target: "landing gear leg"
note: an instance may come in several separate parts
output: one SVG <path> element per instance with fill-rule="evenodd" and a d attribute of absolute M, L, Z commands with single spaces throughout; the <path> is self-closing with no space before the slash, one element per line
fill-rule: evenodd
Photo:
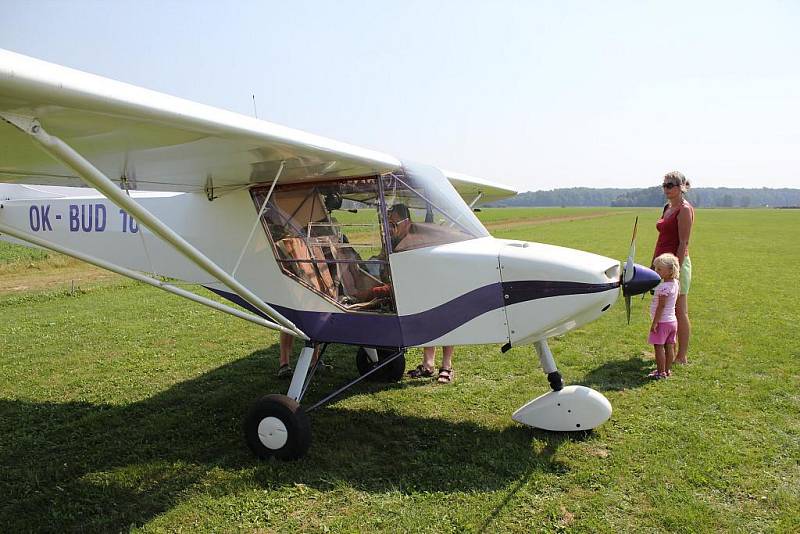
<path fill-rule="evenodd" d="M 538 354 L 539 360 L 542 367 L 547 376 L 550 386 L 553 391 L 560 391 L 564 388 L 562 377 L 558 370 L 552 354 L 545 339 L 540 341 L 535 342 L 535 347 Z"/>
<path fill-rule="evenodd" d="M 302 457 L 307 451 L 311 442 L 311 431 L 308 419 L 306 414 L 326 404 L 345 390 L 364 379 L 378 374 L 383 381 L 398 381 L 402 378 L 405 366 L 404 349 L 359 349 L 357 360 L 360 376 L 327 396 L 305 410 L 300 404 L 314 371 L 311 365 L 314 352 L 314 344 L 308 341 L 299 356 L 287 395 L 268 395 L 256 401 L 244 421 L 244 430 L 247 443 L 251 450 L 260 458 L 265 459 L 273 457 L 285 460 L 293 460 Z M 320 356 L 325 348 L 324 344 Z"/>
<path fill-rule="evenodd" d="M 303 390 L 303 386 L 307 377 L 314 351 L 314 345 L 309 341 L 304 346 L 299 356 L 287 395 L 289 397 L 299 402 Z"/>
<path fill-rule="evenodd" d="M 547 376 L 552 391 L 529 402 L 517 410 L 512 416 L 515 421 L 532 427 L 554 431 L 581 431 L 595 428 L 607 420 L 613 412 L 610 403 L 603 395 L 593 389 L 582 386 L 564 386 L 562 377 L 556 366 L 553 356 L 545 339 L 534 343 L 542 367 Z"/>
<path fill-rule="evenodd" d="M 379 359 L 378 353 L 376 349 L 374 348 L 366 348 L 365 346 L 364 350 L 369 360 L 374 364 L 378 363 Z"/>

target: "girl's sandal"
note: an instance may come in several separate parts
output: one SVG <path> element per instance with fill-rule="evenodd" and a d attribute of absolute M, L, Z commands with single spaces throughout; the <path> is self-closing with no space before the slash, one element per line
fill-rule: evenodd
<path fill-rule="evenodd" d="M 454 374 L 452 368 L 440 368 L 437 381 L 439 384 L 450 384 L 453 380 Z"/>
<path fill-rule="evenodd" d="M 433 376 L 433 369 L 427 369 L 424 365 L 420 364 L 416 368 L 409 371 L 407 373 L 408 376 L 413 379 L 422 378 L 428 378 Z"/>

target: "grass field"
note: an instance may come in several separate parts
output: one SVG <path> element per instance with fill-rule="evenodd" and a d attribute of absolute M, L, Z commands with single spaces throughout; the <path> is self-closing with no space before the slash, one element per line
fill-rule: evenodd
<path fill-rule="evenodd" d="M 646 340 L 648 302 L 636 300 L 631 326 L 626 326 L 621 302 L 604 318 L 550 343 L 566 382 L 588 385 L 607 396 L 615 409 L 611 420 L 592 433 L 575 436 L 531 430 L 511 422 L 510 413 L 548 388 L 531 347 L 518 347 L 502 355 L 497 346 L 461 347 L 455 354 L 456 382 L 449 386 L 407 381 L 388 387 L 361 385 L 312 416 L 314 439 L 309 455 L 297 463 L 256 462 L 244 445 L 239 422 L 253 400 L 266 392 L 284 392 L 287 384 L 274 378 L 278 358 L 277 335 L 161 292 L 114 277 L 98 278 L 59 258 L 0 244 L 0 278 L 24 280 L 0 290 L 0 532 L 127 531 L 161 532 L 232 531 L 259 532 L 337 531 L 520 532 L 561 531 L 800 532 L 800 337 L 797 277 L 800 261 L 800 210 L 698 210 L 691 251 L 695 270 L 689 306 L 695 333 L 688 364 L 667 381 L 649 382 L 643 377 L 654 363 Z M 553 243 L 620 258 L 626 255 L 634 215 L 641 216 L 638 262 L 647 263 L 654 243 L 656 209 L 497 209 L 479 213 L 495 236 Z M 330 349 L 332 367 L 313 385 L 305 402 L 312 402 L 356 373 L 352 348 Z M 407 366 L 416 365 L 420 352 L 411 349 Z"/>

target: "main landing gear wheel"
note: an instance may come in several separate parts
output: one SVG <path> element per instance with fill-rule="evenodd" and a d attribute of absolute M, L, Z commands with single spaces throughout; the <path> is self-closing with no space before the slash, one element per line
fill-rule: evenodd
<path fill-rule="evenodd" d="M 244 421 L 244 429 L 246 442 L 255 455 L 262 459 L 267 459 L 273 456 L 282 460 L 294 460 L 303 456 L 309 448 L 311 441 L 311 434 L 310 425 L 304 410 L 296 401 L 286 396 L 277 394 L 271 394 L 263 397 L 255 402 Z"/>
<path fill-rule="evenodd" d="M 403 354 L 390 363 L 368 377 L 367 380 L 383 382 L 398 382 L 403 378 L 405 370 L 405 355 Z M 376 363 L 372 362 L 364 348 L 360 347 L 356 354 L 356 364 L 360 375 L 364 375 L 376 366 Z M 378 354 L 379 363 L 396 354 L 397 349 L 376 349 Z"/>

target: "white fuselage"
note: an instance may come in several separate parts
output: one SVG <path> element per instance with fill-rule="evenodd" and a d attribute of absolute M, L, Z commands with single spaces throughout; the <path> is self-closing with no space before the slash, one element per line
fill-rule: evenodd
<path fill-rule="evenodd" d="M 204 194 L 131 192 L 132 197 L 230 274 L 245 247 L 235 278 L 268 303 L 288 316 L 315 340 L 379 346 L 413 346 L 499 343 L 524 344 L 566 332 L 599 317 L 618 298 L 619 261 L 563 247 L 487 237 L 393 254 L 389 257 L 398 315 L 346 312 L 343 308 L 282 273 L 269 240 L 260 224 L 249 243 L 245 243 L 257 216 L 249 191 L 243 190 L 209 201 Z M 65 247 L 134 270 L 149 272 L 206 286 L 229 298 L 225 287 L 136 222 L 106 198 L 90 191 L 75 197 L 17 186 L 0 186 L 0 223 Z"/>

